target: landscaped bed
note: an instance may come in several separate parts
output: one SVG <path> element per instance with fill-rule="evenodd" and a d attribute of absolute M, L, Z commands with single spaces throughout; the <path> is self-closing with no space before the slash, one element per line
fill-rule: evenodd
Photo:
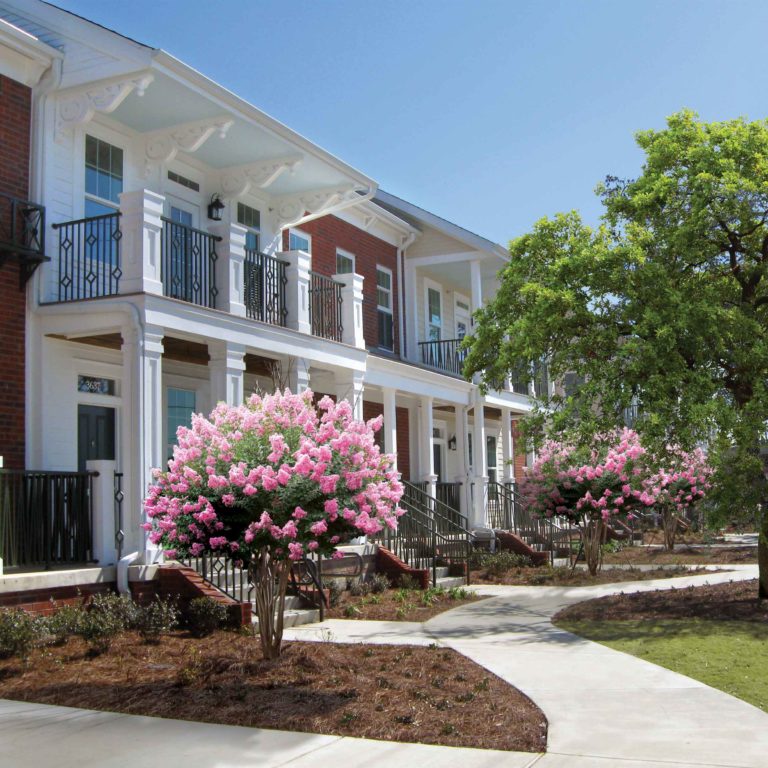
<path fill-rule="evenodd" d="M 748 564 L 757 562 L 757 547 L 743 546 L 726 547 L 722 546 L 708 546 L 703 544 L 689 545 L 678 545 L 672 553 L 662 547 L 654 546 L 643 546 L 625 547 L 615 552 L 605 552 L 604 557 L 604 564 L 652 564 L 656 565 L 715 564 Z"/>
<path fill-rule="evenodd" d="M 336 597 L 333 606 L 325 611 L 325 618 L 357 619 L 394 621 L 398 620 L 423 622 L 438 614 L 462 604 L 480 599 L 470 591 L 460 587 L 447 589 L 433 588 L 427 590 L 407 589 L 387 589 L 380 592 L 360 590 L 359 585 L 355 592 L 345 591 Z"/>
<path fill-rule="evenodd" d="M 150 645 L 133 632 L 118 634 L 107 651 L 94 656 L 80 637 L 72 637 L 66 645 L 35 649 L 26 663 L 18 658 L 0 660 L 0 697 L 11 699 L 195 721 L 402 741 L 493 749 L 537 752 L 545 750 L 547 725 L 543 713 L 519 691 L 456 652 L 436 646 L 423 647 L 297 642 L 287 644 L 280 659 L 265 662 L 254 637 L 220 630 L 205 638 L 195 638 L 176 630 Z"/>
<path fill-rule="evenodd" d="M 757 580 L 616 595 L 583 602 L 565 609 L 554 617 L 554 623 L 561 628 L 684 674 L 743 699 L 768 712 L 768 601 L 757 602 Z"/>

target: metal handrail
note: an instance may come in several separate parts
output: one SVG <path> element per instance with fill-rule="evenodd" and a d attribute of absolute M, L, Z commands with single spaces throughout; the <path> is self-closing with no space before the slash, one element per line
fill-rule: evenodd
<path fill-rule="evenodd" d="M 462 339 L 447 339 L 443 340 L 437 340 L 423 341 L 418 343 L 421 361 L 424 365 L 459 376 L 461 375 L 467 354 L 465 350 L 461 349 Z"/>
<path fill-rule="evenodd" d="M 41 261 L 47 260 L 45 253 L 45 207 L 34 202 L 0 192 L 0 250 L 21 253 L 25 256 Z M 10 215 L 6 217 L 4 213 L 9 209 Z"/>
<path fill-rule="evenodd" d="M 252 249 L 245 249 L 244 274 L 244 299 L 247 317 L 281 327 L 286 327 L 288 314 L 286 296 L 287 277 L 286 270 L 290 263 Z"/>
<path fill-rule="evenodd" d="M 309 309 L 312 335 L 340 342 L 343 338 L 342 313 L 342 299 L 341 292 L 343 284 L 327 276 L 314 272 L 310 272 Z"/>

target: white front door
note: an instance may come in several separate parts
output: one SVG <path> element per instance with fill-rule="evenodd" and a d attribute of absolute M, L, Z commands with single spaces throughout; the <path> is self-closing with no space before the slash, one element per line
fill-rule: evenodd
<path fill-rule="evenodd" d="M 469 333 L 471 325 L 471 305 L 469 300 L 466 296 L 456 293 L 455 298 L 454 309 L 455 339 L 461 340 Z"/>

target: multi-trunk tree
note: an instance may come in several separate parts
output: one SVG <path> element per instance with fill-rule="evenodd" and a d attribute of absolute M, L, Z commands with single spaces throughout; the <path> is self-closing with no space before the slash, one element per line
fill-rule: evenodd
<path fill-rule="evenodd" d="M 589 228 L 574 211 L 538 221 L 531 232 L 510 243 L 511 261 L 504 270 L 497 297 L 479 313 L 465 372 L 481 372 L 484 385 L 498 385 L 510 373 L 547 359 L 552 377 L 564 381 L 567 374 L 578 376 L 580 387 L 568 397 L 559 389 L 528 423 L 528 435 L 537 435 L 546 422 L 548 434 L 591 435 L 620 423 L 627 408 L 635 408 L 639 416 L 635 425 L 648 445 L 661 452 L 668 443 L 687 448 L 704 443 L 717 470 L 715 480 L 722 501 L 735 511 L 758 512 L 761 525 L 758 553 L 761 597 L 768 597 L 768 485 L 765 472 L 766 423 L 768 412 L 768 121 L 702 123 L 694 113 L 685 111 L 669 117 L 666 129 L 640 132 L 636 139 L 646 158 L 639 177 L 629 182 L 610 177 L 597 189 L 605 208 L 599 228 Z"/>

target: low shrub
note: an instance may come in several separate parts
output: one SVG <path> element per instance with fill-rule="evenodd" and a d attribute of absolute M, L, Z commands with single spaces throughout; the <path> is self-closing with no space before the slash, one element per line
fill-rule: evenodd
<path fill-rule="evenodd" d="M 351 595 L 357 597 L 363 597 L 368 595 L 371 591 L 371 586 L 366 582 L 361 580 L 355 581 L 349 580 L 348 584 L 348 588 Z"/>
<path fill-rule="evenodd" d="M 343 590 L 336 579 L 329 581 L 327 586 L 329 597 L 329 606 L 334 607 L 338 605 L 344 590 Z"/>
<path fill-rule="evenodd" d="M 397 583 L 401 590 L 415 590 L 420 589 L 420 584 L 414 576 L 408 573 L 404 573 L 399 576 Z"/>
<path fill-rule="evenodd" d="M 98 655 L 108 650 L 115 636 L 125 629 L 124 620 L 117 612 L 93 607 L 84 613 L 77 632 L 86 642 L 92 655 Z"/>
<path fill-rule="evenodd" d="M 171 598 L 165 599 L 158 597 L 149 604 L 139 608 L 133 624 L 145 642 L 156 642 L 162 634 L 166 634 L 170 632 L 178 625 L 179 613 L 175 599 Z"/>
<path fill-rule="evenodd" d="M 186 618 L 187 624 L 192 634 L 198 637 L 208 636 L 225 624 L 228 619 L 227 609 L 225 605 L 209 597 L 201 597 L 191 600 L 186 611 Z"/>
<path fill-rule="evenodd" d="M 34 647 L 43 637 L 43 624 L 41 618 L 19 608 L 0 611 L 0 658 L 6 658 L 17 656 L 26 660 Z"/>
<path fill-rule="evenodd" d="M 506 550 L 493 553 L 473 552 L 470 561 L 472 568 L 485 571 L 486 575 L 492 577 L 499 577 L 517 568 L 532 567 L 532 562 L 528 556 L 519 554 Z"/>
<path fill-rule="evenodd" d="M 46 642 L 53 645 L 64 645 L 68 640 L 70 636 L 78 634 L 83 617 L 85 612 L 82 607 L 76 606 L 64 605 L 56 608 L 54 613 L 41 619 Z"/>
<path fill-rule="evenodd" d="M 381 594 L 391 587 L 390 579 L 384 573 L 375 573 L 370 581 L 370 591 L 374 594 Z"/>

